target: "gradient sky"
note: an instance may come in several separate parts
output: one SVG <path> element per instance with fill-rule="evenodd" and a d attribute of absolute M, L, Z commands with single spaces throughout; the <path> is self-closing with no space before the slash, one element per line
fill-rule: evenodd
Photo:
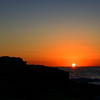
<path fill-rule="evenodd" d="M 0 0 L 0 56 L 12 56 L 19 57 L 23 58 L 23 60 L 27 61 L 28 64 L 36 64 L 50 66 L 71 66 L 72 63 L 76 63 L 77 66 L 100 66 L 100 0 Z"/>

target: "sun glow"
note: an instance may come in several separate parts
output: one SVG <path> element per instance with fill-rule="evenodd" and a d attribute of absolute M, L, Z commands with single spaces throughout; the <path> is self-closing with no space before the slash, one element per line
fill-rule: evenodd
<path fill-rule="evenodd" d="M 74 63 L 72 63 L 72 67 L 75 67 L 77 65 Z"/>

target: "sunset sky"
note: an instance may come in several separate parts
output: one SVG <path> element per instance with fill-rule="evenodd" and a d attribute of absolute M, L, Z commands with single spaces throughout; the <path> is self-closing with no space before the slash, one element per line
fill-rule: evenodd
<path fill-rule="evenodd" d="M 27 61 L 27 64 L 36 64 L 48 66 L 71 66 L 72 63 L 76 63 L 77 66 L 100 66 L 100 0 L 0 0 L 0 56 L 6 56 L 19 57 L 23 58 L 23 60 Z"/>

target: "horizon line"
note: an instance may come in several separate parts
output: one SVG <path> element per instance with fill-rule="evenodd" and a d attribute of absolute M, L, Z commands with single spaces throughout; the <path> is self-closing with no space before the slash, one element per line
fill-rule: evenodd
<path fill-rule="evenodd" d="M 41 65 L 37 65 L 39 66 L 52 67 L 73 67 L 71 66 L 51 66 Z M 76 66 L 72 68 L 81 67 L 100 67 L 100 66 Z M 28 65 L 36 65 L 34 64 L 25 64 Z"/>

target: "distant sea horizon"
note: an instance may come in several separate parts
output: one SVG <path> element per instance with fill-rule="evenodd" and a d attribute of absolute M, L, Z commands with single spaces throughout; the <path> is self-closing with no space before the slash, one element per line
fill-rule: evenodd
<path fill-rule="evenodd" d="M 68 66 L 70 67 L 55 67 L 53 68 L 57 68 L 66 72 L 69 72 L 69 77 L 72 81 L 81 82 L 90 83 L 100 85 L 100 66 L 89 66 L 85 67 L 87 66 L 83 67 L 74 67 Z"/>
<path fill-rule="evenodd" d="M 46 66 L 49 67 L 70 67 L 74 68 L 81 67 L 100 67 L 100 66 L 77 66 L 73 67 L 71 66 Z"/>

